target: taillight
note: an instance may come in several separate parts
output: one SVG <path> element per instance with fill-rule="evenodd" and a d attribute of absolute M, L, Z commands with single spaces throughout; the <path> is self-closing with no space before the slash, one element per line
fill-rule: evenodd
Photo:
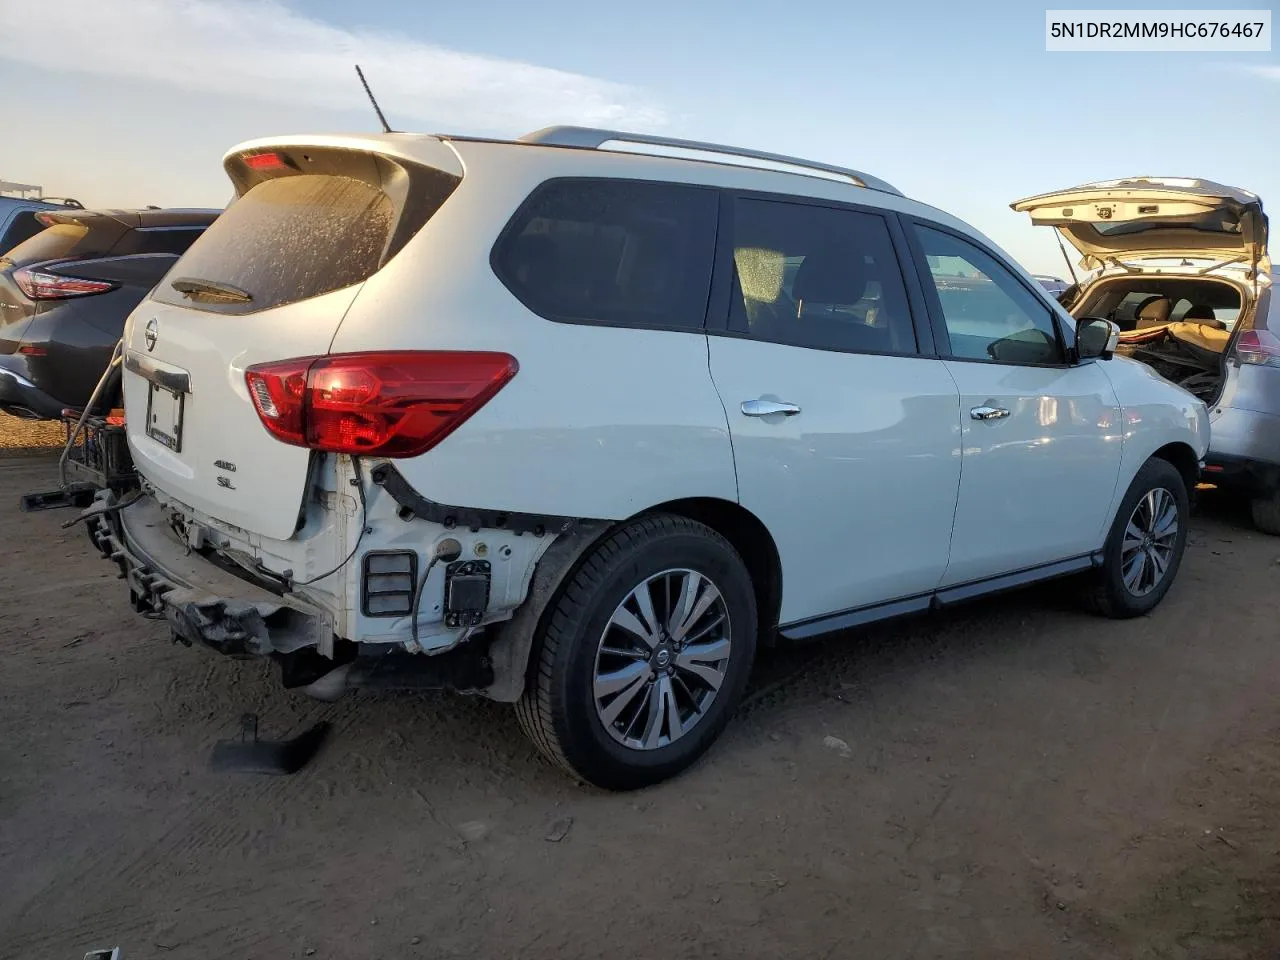
<path fill-rule="evenodd" d="M 1268 330 L 1247 330 L 1240 333 L 1235 348 L 1235 354 L 1240 361 L 1247 364 L 1280 366 L 1280 339 Z"/>
<path fill-rule="evenodd" d="M 432 351 L 344 354 L 251 365 L 245 373 L 248 390 L 262 422 L 271 434 L 284 442 L 330 452 L 390 457 L 415 457 L 434 447 L 476 412 L 518 372 L 517 360 L 506 353 Z"/>
<path fill-rule="evenodd" d="M 255 365 L 246 369 L 246 380 L 251 397 L 262 422 L 273 435 L 284 442 L 306 447 L 303 419 L 303 406 L 308 371 L 316 358 L 301 358 L 277 363 Z"/>
<path fill-rule="evenodd" d="M 24 294 L 31 300 L 46 300 L 65 299 L 103 293 L 116 288 L 117 284 L 107 281 L 86 279 L 60 275 L 25 267 L 14 271 L 12 277 Z"/>

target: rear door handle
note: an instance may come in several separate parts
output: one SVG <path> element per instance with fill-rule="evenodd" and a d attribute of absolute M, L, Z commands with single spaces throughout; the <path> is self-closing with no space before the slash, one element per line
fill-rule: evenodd
<path fill-rule="evenodd" d="M 971 409 L 970 413 L 971 419 L 982 421 L 998 419 L 1008 417 L 1010 413 L 1009 409 L 985 405 L 980 405 Z"/>
<path fill-rule="evenodd" d="M 785 416 L 793 416 L 801 413 L 801 408 L 797 405 L 792 403 L 760 399 L 755 399 L 741 402 L 741 410 L 744 415 L 751 417 L 763 417 L 775 414 L 781 414 Z"/>

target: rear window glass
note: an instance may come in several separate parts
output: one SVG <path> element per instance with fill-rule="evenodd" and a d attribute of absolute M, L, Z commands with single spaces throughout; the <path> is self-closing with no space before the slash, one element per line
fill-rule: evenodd
<path fill-rule="evenodd" d="M 1228 217 L 1222 213 L 1211 211 L 1197 218 L 1181 218 L 1171 227 L 1182 230 L 1188 229 L 1204 232 L 1233 234 L 1237 235 L 1241 234 L 1241 223 L 1236 219 Z M 1095 223 L 1090 225 L 1099 234 L 1105 237 L 1125 236 L 1170 229 L 1171 225 L 1167 222 L 1139 220 L 1121 221 Z"/>
<path fill-rule="evenodd" d="M 559 180 L 542 185 L 519 211 L 494 250 L 493 266 L 504 283 L 528 308 L 546 319 L 628 326 L 701 329 L 704 323 L 714 252 L 718 199 L 715 191 L 689 186 L 631 181 Z"/>
<path fill-rule="evenodd" d="M 247 292 L 253 299 L 246 305 L 218 305 L 189 302 L 165 284 L 156 292 L 157 299 L 202 308 L 242 314 L 315 297 L 365 280 L 380 267 L 395 219 L 395 207 L 383 191 L 367 182 L 343 176 L 298 175 L 274 178 L 259 183 L 232 204 L 194 243 L 170 273 L 169 279 L 188 278 L 229 285 Z"/>
<path fill-rule="evenodd" d="M 44 229 L 44 225 L 38 221 L 35 213 L 30 211 L 23 211 L 16 214 L 5 229 L 0 234 L 0 255 L 39 233 Z"/>
<path fill-rule="evenodd" d="M 25 264 L 68 257 L 76 248 L 78 243 L 89 235 L 88 226 L 76 223 L 60 223 L 48 227 L 7 252 L 3 257 L 15 264 Z"/>

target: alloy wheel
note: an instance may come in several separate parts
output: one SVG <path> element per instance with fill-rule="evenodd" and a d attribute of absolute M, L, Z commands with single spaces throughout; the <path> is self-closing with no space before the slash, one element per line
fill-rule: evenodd
<path fill-rule="evenodd" d="M 1179 528 L 1177 502 L 1172 493 L 1162 486 L 1148 491 L 1137 503 L 1126 526 L 1121 545 L 1121 562 L 1122 580 L 1127 591 L 1135 597 L 1146 596 L 1163 581 L 1174 554 Z"/>
<path fill-rule="evenodd" d="M 731 628 L 727 606 L 718 588 L 707 576 L 689 569 L 669 569 L 653 575 L 634 588 L 615 609 L 599 639 L 593 677 L 593 695 L 599 720 L 614 740 L 634 750 L 652 750 L 665 746 L 690 733 L 704 718 L 726 677 L 732 647 Z"/>

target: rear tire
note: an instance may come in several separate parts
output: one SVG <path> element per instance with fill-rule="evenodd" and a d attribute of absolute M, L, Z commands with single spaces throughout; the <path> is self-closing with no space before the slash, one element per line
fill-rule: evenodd
<path fill-rule="evenodd" d="M 523 729 L 545 757 L 576 777 L 606 789 L 627 790 L 658 783 L 685 769 L 706 751 L 726 726 L 745 689 L 756 648 L 757 621 L 754 590 L 745 565 L 728 541 L 707 526 L 680 516 L 657 515 L 630 522 L 592 549 L 561 590 L 535 641 L 526 689 L 515 710 Z"/>
<path fill-rule="evenodd" d="M 1280 493 L 1273 493 L 1268 496 L 1254 498 L 1251 502 L 1251 512 L 1253 521 L 1258 530 L 1271 535 L 1280 536 Z"/>
<path fill-rule="evenodd" d="M 1152 458 L 1140 469 L 1120 505 L 1103 549 L 1103 562 L 1083 596 L 1086 605 L 1099 614 L 1118 619 L 1140 616 L 1152 610 L 1165 596 L 1176 576 L 1185 548 L 1188 533 L 1189 501 L 1184 479 L 1178 470 L 1167 461 Z"/>

